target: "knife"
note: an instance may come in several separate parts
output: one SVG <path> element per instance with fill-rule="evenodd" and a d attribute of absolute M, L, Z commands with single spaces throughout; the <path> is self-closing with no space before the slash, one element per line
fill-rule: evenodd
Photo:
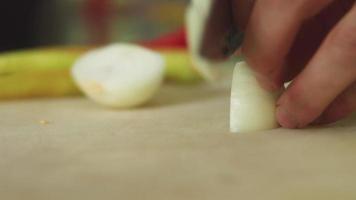
<path fill-rule="evenodd" d="M 212 4 L 206 21 L 205 26 L 202 37 L 202 41 L 199 50 L 201 55 L 206 58 L 210 60 L 222 60 L 227 58 L 231 56 L 242 44 L 244 37 L 244 29 L 251 11 L 253 7 L 254 1 L 252 0 L 212 0 Z"/>

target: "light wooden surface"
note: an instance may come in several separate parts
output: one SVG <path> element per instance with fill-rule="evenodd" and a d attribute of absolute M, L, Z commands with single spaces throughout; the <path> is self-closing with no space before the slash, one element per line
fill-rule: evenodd
<path fill-rule="evenodd" d="M 0 199 L 9 200 L 97 200 L 101 199 L 144 200 L 234 200 L 238 199 L 247 200 L 315 200 L 356 199 L 356 120 L 350 118 L 335 125 L 301 130 L 290 130 L 280 129 L 249 135 L 232 135 L 228 133 L 229 89 L 223 86 L 206 86 L 202 85 L 191 87 L 167 85 L 149 105 L 135 110 L 118 111 L 103 108 L 83 98 L 48 100 L 34 100 L 11 102 L 0 102 Z"/>

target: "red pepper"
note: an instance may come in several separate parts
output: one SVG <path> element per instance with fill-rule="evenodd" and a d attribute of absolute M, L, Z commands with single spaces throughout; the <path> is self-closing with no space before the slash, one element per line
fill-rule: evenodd
<path fill-rule="evenodd" d="M 175 48 L 186 49 L 187 47 L 187 40 L 185 28 L 181 28 L 176 31 L 169 33 L 163 35 L 155 39 L 146 41 L 139 42 L 139 44 L 146 47 L 155 49 L 156 48 L 167 48 L 167 49 L 171 48 Z"/>

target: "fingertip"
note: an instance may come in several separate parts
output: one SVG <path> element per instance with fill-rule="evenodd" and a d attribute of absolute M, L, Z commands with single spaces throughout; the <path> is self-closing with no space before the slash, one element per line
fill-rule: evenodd
<path fill-rule="evenodd" d="M 254 71 L 256 79 L 260 84 L 261 87 L 268 91 L 272 92 L 279 91 L 282 86 L 282 81 L 275 81 L 278 79 L 274 78 L 274 73 L 270 73 L 268 74 L 262 70 L 266 64 L 261 62 L 261 59 L 263 62 L 263 59 L 257 57 L 260 57 L 258 53 L 257 52 L 251 53 L 244 47 L 240 50 L 243 52 L 241 52 L 245 60 L 253 71 Z M 271 72 L 275 70 L 273 69 L 272 68 Z"/>
<path fill-rule="evenodd" d="M 268 55 L 261 52 L 257 46 L 253 44 L 255 42 L 247 37 L 241 49 L 241 52 L 245 60 L 249 65 L 254 72 L 257 80 L 260 84 L 262 88 L 266 89 L 267 91 L 274 92 L 279 91 L 283 84 L 283 65 L 274 64 L 274 55 Z"/>
<path fill-rule="evenodd" d="M 287 89 L 281 96 L 277 102 L 276 115 L 277 120 L 282 127 L 289 128 L 303 128 L 307 126 L 313 119 L 317 112 L 317 109 L 313 108 L 307 102 L 304 98 L 304 96 L 294 87 Z"/>
<path fill-rule="evenodd" d="M 294 116 L 289 112 L 282 106 L 278 106 L 277 108 L 276 115 L 277 120 L 282 127 L 286 128 L 293 129 L 298 127 L 298 123 Z"/>
<path fill-rule="evenodd" d="M 273 92 L 279 91 L 281 88 L 281 84 L 277 83 L 274 81 L 261 74 L 257 73 L 256 74 L 256 78 L 259 83 L 260 83 L 261 87 L 268 91 Z"/>

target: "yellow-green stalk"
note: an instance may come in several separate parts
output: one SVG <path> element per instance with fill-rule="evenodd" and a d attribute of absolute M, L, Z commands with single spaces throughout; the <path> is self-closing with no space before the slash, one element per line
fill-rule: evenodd
<path fill-rule="evenodd" d="M 90 49 L 89 47 L 60 47 L 56 48 L 45 48 L 17 51 L 0 54 L 0 99 L 11 99 L 37 97 L 57 97 L 80 94 L 79 90 L 75 85 L 70 74 L 70 69 L 77 58 Z M 188 53 L 182 49 L 155 49 L 165 57 L 166 61 L 166 79 L 180 83 L 190 83 L 198 81 L 202 77 L 193 69 Z"/>

